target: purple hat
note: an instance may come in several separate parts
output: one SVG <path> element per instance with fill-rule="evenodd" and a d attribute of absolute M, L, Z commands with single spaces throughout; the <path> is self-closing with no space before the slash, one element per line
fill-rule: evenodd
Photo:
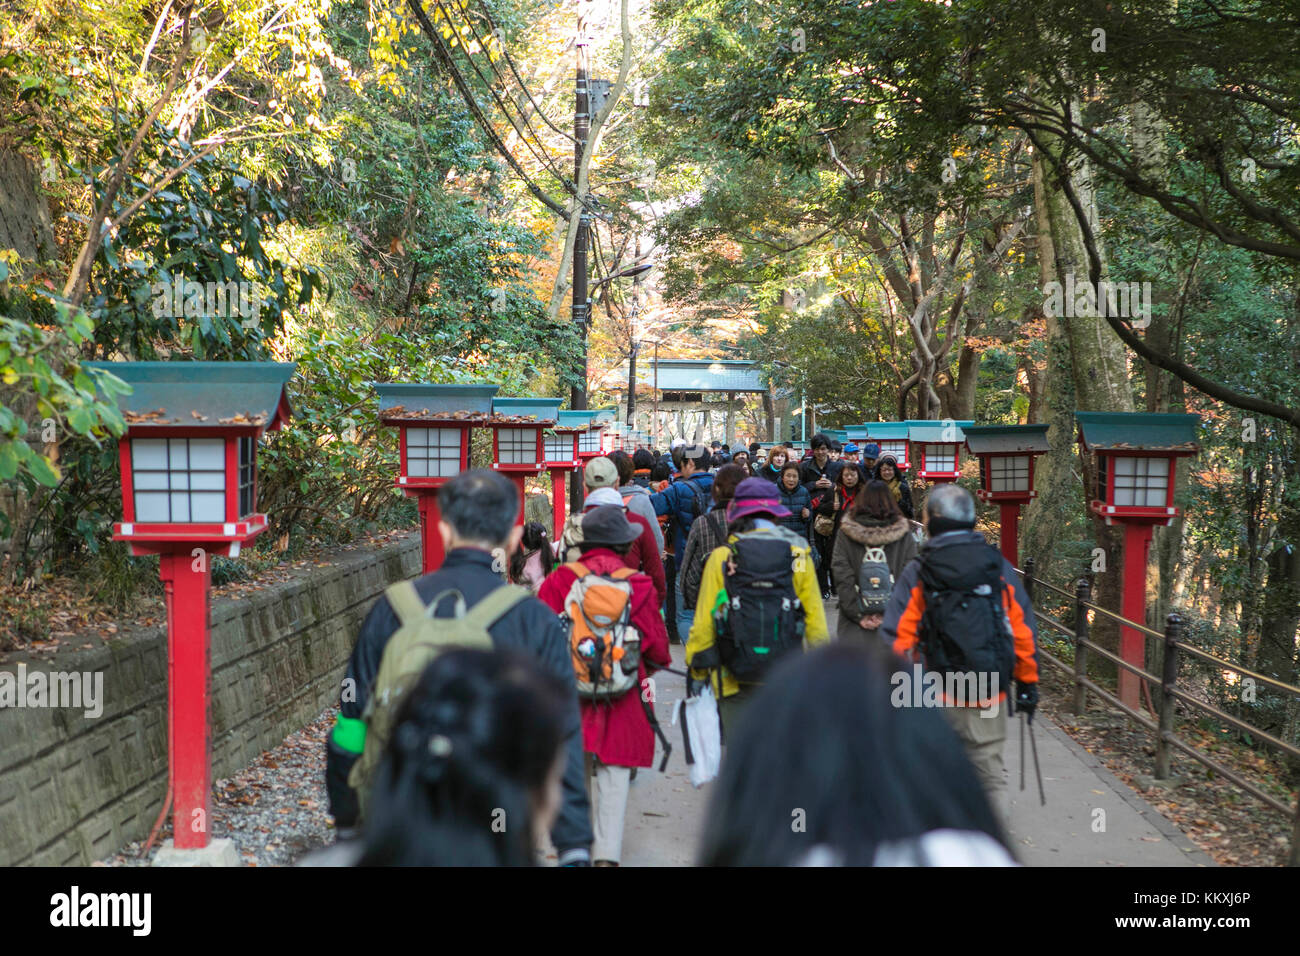
<path fill-rule="evenodd" d="M 775 518 L 789 517 L 792 513 L 780 504 L 776 485 L 764 479 L 755 477 L 746 479 L 737 486 L 733 499 L 727 506 L 726 516 L 728 523 L 753 515 L 765 515 Z"/>

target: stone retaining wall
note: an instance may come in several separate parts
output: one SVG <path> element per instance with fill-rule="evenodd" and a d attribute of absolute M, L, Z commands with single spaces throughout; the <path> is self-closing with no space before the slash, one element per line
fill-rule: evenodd
<path fill-rule="evenodd" d="M 163 628 L 141 629 L 98 647 L 38 660 L 23 658 L 29 671 L 103 672 L 102 714 L 93 720 L 74 708 L 0 708 L 0 864 L 83 865 L 110 855 L 131 841 L 146 837 L 162 806 L 166 790 L 166 636 Z M 419 535 L 413 534 L 381 547 L 341 553 L 328 566 L 309 569 L 294 579 L 238 599 L 214 600 L 212 615 L 212 719 L 214 780 L 248 765 L 319 714 L 336 696 L 360 623 L 376 597 L 389 583 L 420 573 Z M 0 670 L 14 672 L 20 660 L 12 658 Z"/>

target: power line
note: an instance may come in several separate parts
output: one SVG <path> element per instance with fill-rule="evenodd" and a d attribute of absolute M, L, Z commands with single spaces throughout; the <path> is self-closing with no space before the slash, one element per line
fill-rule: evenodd
<path fill-rule="evenodd" d="M 425 34 L 433 41 L 438 58 L 451 74 L 454 83 L 480 127 L 489 138 L 494 147 L 521 178 L 531 193 L 550 210 L 567 221 L 571 218 L 569 211 L 552 199 L 531 179 L 504 143 L 480 108 L 473 94 L 443 41 L 441 35 L 425 14 L 420 0 L 406 0 Z"/>
<path fill-rule="evenodd" d="M 540 153 L 512 116 L 497 92 L 493 83 L 485 76 L 472 55 L 466 51 L 466 59 L 508 122 L 519 135 L 521 140 L 533 155 L 560 183 L 569 193 L 576 193 L 576 186 L 557 169 L 553 160 L 544 153 L 544 143 Z M 455 30 L 454 21 L 441 0 L 433 0 L 451 28 Z M 482 41 L 470 20 L 467 16 L 465 21 L 476 41 L 482 46 Z M 540 143 L 540 139 L 525 117 L 524 124 Z M 489 66 L 496 74 L 489 57 Z"/>

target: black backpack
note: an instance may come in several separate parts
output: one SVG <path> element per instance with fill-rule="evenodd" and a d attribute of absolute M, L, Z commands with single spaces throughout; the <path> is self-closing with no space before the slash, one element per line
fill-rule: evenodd
<path fill-rule="evenodd" d="M 997 673 L 1003 689 L 1010 687 L 1014 657 L 1014 639 L 1002 603 L 1003 582 L 1002 575 L 1003 560 L 999 551 L 981 540 L 922 551 L 920 558 L 920 577 L 926 605 L 919 627 L 920 644 L 928 669 L 944 673 Z"/>
<path fill-rule="evenodd" d="M 867 547 L 857 571 L 857 584 L 860 597 L 866 614 L 883 614 L 892 592 L 894 581 L 884 549 L 879 547 Z"/>
<path fill-rule="evenodd" d="M 759 531 L 742 535 L 729 545 L 730 555 L 724 579 L 723 601 L 714 609 L 715 635 L 721 662 L 737 679 L 749 682 L 761 681 L 776 661 L 791 652 L 803 648 L 804 614 L 794 586 L 793 548 L 781 534 Z"/>

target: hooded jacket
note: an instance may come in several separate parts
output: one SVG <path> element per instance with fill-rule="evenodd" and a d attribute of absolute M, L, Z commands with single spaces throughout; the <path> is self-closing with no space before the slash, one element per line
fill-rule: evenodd
<path fill-rule="evenodd" d="M 839 600 L 839 621 L 836 637 L 861 639 L 871 636 L 858 623 L 867 613 L 858 588 L 858 572 L 867 548 L 882 547 L 892 576 L 897 582 L 905 566 L 917 555 L 918 543 L 909 520 L 901 516 L 891 523 L 847 514 L 842 519 L 833 552 L 831 567 L 832 581 Z"/>
<path fill-rule="evenodd" d="M 659 600 L 650 579 L 641 573 L 630 577 L 632 588 L 631 622 L 641 636 L 640 684 L 615 700 L 595 702 L 580 699 L 583 748 L 608 766 L 647 767 L 652 765 L 654 754 L 654 733 L 642 702 L 644 680 L 656 667 L 671 665 L 667 633 L 659 609 Z M 539 590 L 537 598 L 558 614 L 564 612 L 564 601 L 576 577 L 572 569 L 562 565 L 549 575 Z M 594 548 L 581 557 L 581 563 L 594 573 L 609 574 L 624 566 L 623 559 L 607 548 Z M 575 679 L 571 662 L 567 681 L 572 684 Z M 568 658 L 568 637 L 564 635 L 564 654 Z"/>
<path fill-rule="evenodd" d="M 675 477 L 670 485 L 660 492 L 651 495 L 650 499 L 656 515 L 673 515 L 673 535 L 674 553 L 679 556 L 684 555 L 688 533 L 696 516 L 693 510 L 697 487 L 707 503 L 704 514 L 712 503 L 713 474 L 706 472 L 696 472 L 689 478 Z"/>
<path fill-rule="evenodd" d="M 924 591 L 920 578 L 920 562 L 928 552 L 961 544 L 981 543 L 989 547 L 983 535 L 973 530 L 943 533 L 927 541 L 918 551 L 918 557 L 910 561 L 896 579 L 880 630 L 881 636 L 898 655 L 909 661 L 920 659 L 920 622 L 926 606 Z M 1009 561 L 1002 558 L 1002 605 L 1012 632 L 1014 659 L 1012 678 L 1018 683 L 1030 684 L 1038 681 L 1036 630 L 1033 608 L 1022 581 Z M 1006 689 L 999 689 L 998 701 L 1006 700 Z"/>
<path fill-rule="evenodd" d="M 808 543 L 785 529 L 760 529 L 744 532 L 748 535 L 758 534 L 779 535 L 790 543 L 794 572 L 793 580 L 795 592 L 804 610 L 804 650 L 830 641 L 820 588 Z M 700 587 L 700 591 L 686 648 L 686 662 L 688 667 L 696 657 L 709 651 L 715 646 L 716 640 L 713 612 L 719 593 L 725 589 L 724 565 L 729 556 L 729 548 L 724 546 L 714 550 L 706 560 Z M 740 683 L 726 668 L 692 669 L 691 676 L 698 680 L 711 680 L 715 696 L 732 696 L 741 689 Z M 728 537 L 729 543 L 737 539 L 737 534 Z M 722 686 L 718 687 L 719 672 Z"/>

